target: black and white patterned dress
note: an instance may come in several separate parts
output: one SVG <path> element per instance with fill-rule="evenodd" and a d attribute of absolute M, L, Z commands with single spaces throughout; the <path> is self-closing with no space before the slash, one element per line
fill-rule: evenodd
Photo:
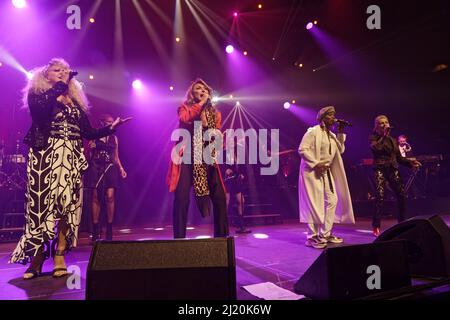
<path fill-rule="evenodd" d="M 87 169 L 88 164 L 83 152 L 82 138 L 92 138 L 104 135 L 111 134 L 112 130 L 104 128 L 98 130 L 91 127 L 83 110 L 76 105 L 68 106 L 56 102 L 57 108 L 53 108 L 52 120 L 49 129 L 47 141 L 43 148 L 36 148 L 30 147 L 28 156 L 27 173 L 28 181 L 26 193 L 27 202 L 26 207 L 24 233 L 12 254 L 9 262 L 27 264 L 42 246 L 46 258 L 53 256 L 57 243 L 57 225 L 62 219 L 66 222 L 68 229 L 66 236 L 67 245 L 66 252 L 77 246 L 78 228 L 81 220 L 82 198 L 82 173 Z"/>

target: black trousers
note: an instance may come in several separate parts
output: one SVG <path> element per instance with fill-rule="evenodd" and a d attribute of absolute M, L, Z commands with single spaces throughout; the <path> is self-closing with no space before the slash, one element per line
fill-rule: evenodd
<path fill-rule="evenodd" d="M 376 191 L 376 199 L 375 212 L 373 216 L 372 226 L 380 228 L 381 222 L 381 217 L 383 212 L 383 208 L 385 197 L 386 186 L 388 182 L 390 187 L 393 190 L 397 198 L 398 206 L 398 217 L 397 215 L 398 222 L 404 221 L 405 217 L 406 209 L 406 195 L 402 181 L 398 169 L 393 167 L 388 167 L 381 169 L 375 169 L 374 174 L 375 183 Z"/>
<path fill-rule="evenodd" d="M 193 182 L 193 178 L 192 165 L 186 164 L 181 164 L 181 169 L 179 181 L 175 193 L 173 212 L 173 226 L 174 238 L 186 238 L 186 231 L 187 217 L 189 206 L 191 189 Z M 213 204 L 214 224 L 214 237 L 224 237 L 228 236 L 228 223 L 225 191 L 222 184 L 219 173 L 216 167 L 208 165 L 208 181 L 211 199 Z"/>

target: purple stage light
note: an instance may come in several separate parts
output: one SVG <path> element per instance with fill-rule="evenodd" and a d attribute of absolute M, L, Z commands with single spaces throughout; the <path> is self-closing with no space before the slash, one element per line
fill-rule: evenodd
<path fill-rule="evenodd" d="M 312 28 L 313 28 L 314 24 L 311 22 L 310 22 L 306 25 L 306 29 L 308 30 Z"/>
<path fill-rule="evenodd" d="M 236 13 L 235 11 L 233 15 L 235 16 L 233 17 L 235 17 L 239 16 L 238 15 L 237 11 Z"/>
<path fill-rule="evenodd" d="M 12 0 L 12 3 L 16 8 L 21 9 L 25 8 L 27 3 L 26 4 L 26 0 Z"/>
<path fill-rule="evenodd" d="M 285 102 L 283 106 L 284 106 L 284 109 L 289 109 L 291 105 L 289 102 Z"/>
<path fill-rule="evenodd" d="M 132 86 L 135 90 L 139 90 L 142 89 L 143 84 L 142 84 L 141 80 L 137 79 L 132 82 Z"/>
<path fill-rule="evenodd" d="M 230 54 L 234 51 L 234 47 L 232 45 L 228 45 L 226 48 L 226 52 L 229 54 Z"/>

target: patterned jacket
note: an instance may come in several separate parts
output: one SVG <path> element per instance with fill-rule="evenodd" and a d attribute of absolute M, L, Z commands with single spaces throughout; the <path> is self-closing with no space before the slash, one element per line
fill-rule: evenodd
<path fill-rule="evenodd" d="M 32 125 L 24 139 L 24 143 L 35 150 L 41 150 L 46 148 L 48 144 L 48 138 L 50 137 L 51 125 L 54 116 L 56 112 L 65 106 L 56 99 L 65 92 L 66 92 L 68 87 L 66 83 L 59 81 L 50 89 L 42 93 L 29 93 L 27 98 L 28 104 L 32 119 Z M 108 126 L 100 129 L 96 129 L 92 127 L 85 112 L 80 107 L 80 116 L 78 125 L 79 125 L 82 138 L 89 139 L 89 140 L 103 137 L 116 132 Z"/>

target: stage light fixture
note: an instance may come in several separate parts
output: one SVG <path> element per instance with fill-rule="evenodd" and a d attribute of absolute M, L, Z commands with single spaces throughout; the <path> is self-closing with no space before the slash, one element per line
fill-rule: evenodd
<path fill-rule="evenodd" d="M 25 8 L 27 4 L 26 1 L 27 0 L 12 0 L 12 4 L 13 4 L 15 8 L 21 9 Z"/>
<path fill-rule="evenodd" d="M 289 109 L 291 105 L 289 102 L 285 102 L 283 106 L 284 108 L 285 109 Z"/>
<path fill-rule="evenodd" d="M 141 80 L 137 79 L 132 82 L 132 86 L 135 90 L 139 90 L 142 89 L 143 84 L 142 84 Z"/>
<path fill-rule="evenodd" d="M 234 49 L 235 48 L 231 45 L 228 45 L 226 48 L 226 52 L 229 54 L 233 53 Z"/>
<path fill-rule="evenodd" d="M 312 26 L 314 26 L 312 22 L 310 22 L 306 25 L 306 29 L 309 30 L 312 28 L 314 27 Z"/>

